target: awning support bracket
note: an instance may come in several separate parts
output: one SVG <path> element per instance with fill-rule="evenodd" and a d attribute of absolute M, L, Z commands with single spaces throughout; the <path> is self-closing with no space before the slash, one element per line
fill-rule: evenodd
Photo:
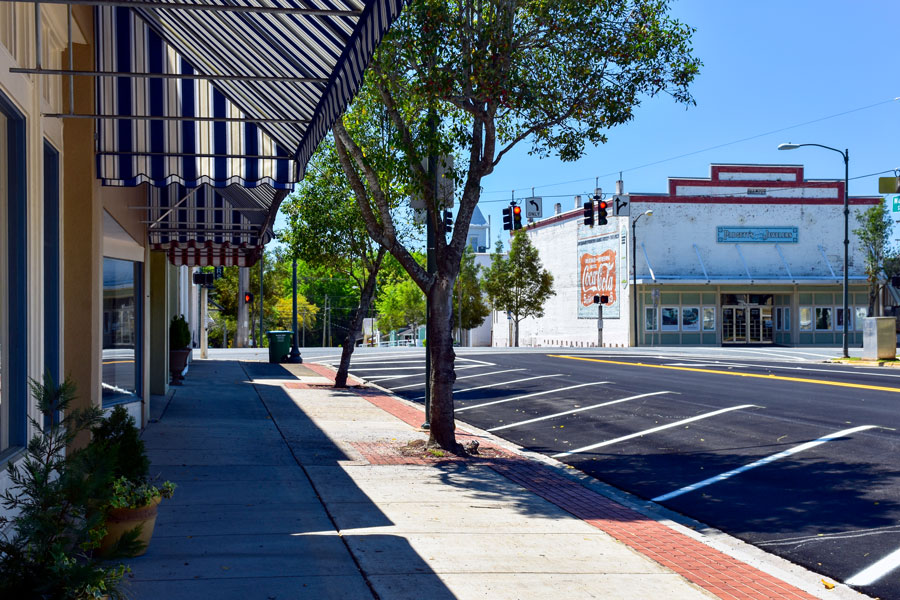
<path fill-rule="evenodd" d="M 648 257 L 645 246 L 643 242 L 641 242 L 641 246 L 644 257 L 652 280 L 656 283 L 656 277 L 653 269 Z"/>
<path fill-rule="evenodd" d="M 707 270 L 700 254 L 698 246 L 695 244 L 693 244 L 693 249 L 694 249 L 702 270 L 708 284 L 710 280 Z"/>
<path fill-rule="evenodd" d="M 793 280 L 794 279 L 787 262 L 784 256 L 781 248 L 779 244 L 775 242 L 775 248 L 779 255 L 786 272 L 787 272 L 789 278 Z"/>
<path fill-rule="evenodd" d="M 751 274 L 749 269 L 748 264 L 743 254 L 739 244 L 735 244 L 735 247 L 743 265 L 746 274 L 748 279 L 752 282 L 753 278 Z"/>
<path fill-rule="evenodd" d="M 167 209 L 168 210 L 149 225 L 147 229 L 152 229 L 156 227 L 159 223 L 180 206 L 193 196 L 193 195 L 202 188 L 199 186 L 194 188 L 175 204 Z"/>
<path fill-rule="evenodd" d="M 827 257 L 824 246 L 818 245 L 817 247 L 821 254 L 825 263 L 827 266 L 833 278 L 837 279 L 837 276 L 830 262 Z"/>

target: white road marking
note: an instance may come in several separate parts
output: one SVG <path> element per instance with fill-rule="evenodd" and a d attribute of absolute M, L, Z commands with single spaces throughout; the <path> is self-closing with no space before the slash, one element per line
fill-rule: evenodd
<path fill-rule="evenodd" d="M 801 536 L 790 538 L 783 538 L 766 542 L 757 542 L 754 544 L 761 547 L 776 546 L 792 546 L 799 547 L 808 543 L 812 543 L 832 540 L 845 539 L 851 539 L 888 534 L 895 534 L 900 533 L 900 525 L 887 526 L 857 530 L 851 530 L 843 532 L 830 533 Z"/>
<path fill-rule="evenodd" d="M 386 371 L 409 370 L 417 370 L 424 371 L 424 365 L 420 365 L 400 367 L 375 367 L 351 368 L 351 371 L 355 372 L 366 371 Z"/>
<path fill-rule="evenodd" d="M 458 355 L 455 360 L 470 362 L 479 364 L 485 366 L 496 366 L 496 363 L 467 358 Z"/>
<path fill-rule="evenodd" d="M 583 452 L 610 445 L 663 430 L 679 426 L 688 423 L 715 416 L 736 410 L 759 406 L 751 404 L 746 404 L 715 411 L 646 430 L 606 441 L 565 452 L 556 454 L 551 457 L 556 458 L 562 458 Z"/>
<path fill-rule="evenodd" d="M 553 377 L 563 376 L 563 374 L 554 374 L 550 375 L 535 376 L 521 379 L 502 382 L 498 382 L 461 390 L 455 390 L 454 394 L 473 391 L 483 389 L 505 385 L 523 382 L 538 379 Z M 414 399 L 415 400 L 422 400 L 426 397 L 422 396 Z"/>
<path fill-rule="evenodd" d="M 874 583 L 886 575 L 900 566 L 900 549 L 897 549 L 880 560 L 846 580 L 845 583 L 852 586 L 865 586 Z"/>
<path fill-rule="evenodd" d="M 601 381 L 599 382 L 594 382 L 539 392 L 515 397 L 506 399 L 488 402 L 476 405 L 459 408 L 455 409 L 455 412 L 459 412 L 472 409 L 524 399 L 547 394 L 564 391 L 577 388 L 612 383 L 608 381 Z"/>
<path fill-rule="evenodd" d="M 842 430 L 796 446 L 787 450 L 766 457 L 745 465 L 681 488 L 677 490 L 652 498 L 653 502 L 662 502 L 681 495 L 730 478 L 744 472 L 815 447 L 830 441 L 862 431 L 878 427 L 871 425 L 866 425 Z"/>
<path fill-rule="evenodd" d="M 550 419 L 570 414 L 581 412 L 628 401 L 662 394 L 673 393 L 668 391 L 658 391 L 660 392 L 647 393 L 633 396 L 580 408 L 570 410 L 523 421 L 513 423 L 488 429 L 487 431 L 492 432 L 532 423 Z"/>
<path fill-rule="evenodd" d="M 524 368 L 519 368 L 515 369 L 510 369 L 485 373 L 480 373 L 457 378 L 457 381 L 464 379 L 500 374 L 525 370 Z M 420 382 L 416 384 L 413 384 L 401 386 L 395 388 L 391 388 L 392 391 L 416 387 L 422 385 Z M 463 367 L 466 368 L 476 368 L 476 365 L 471 367 Z M 407 377 L 406 375 L 401 377 Z"/>

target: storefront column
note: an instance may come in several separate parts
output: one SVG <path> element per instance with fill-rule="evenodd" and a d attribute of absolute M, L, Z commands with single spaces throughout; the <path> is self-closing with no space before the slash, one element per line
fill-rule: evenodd
<path fill-rule="evenodd" d="M 169 265 L 166 254 L 161 252 L 150 252 L 149 268 L 150 290 L 150 295 L 148 311 L 150 319 L 149 332 L 150 343 L 149 388 L 151 395 L 164 395 L 168 392 L 169 372 L 169 311 L 168 307 L 170 294 L 169 287 Z"/>
<path fill-rule="evenodd" d="M 62 308 L 63 318 L 63 376 L 70 376 L 77 387 L 77 397 L 71 408 L 85 408 L 92 405 L 100 406 L 102 397 L 101 377 L 102 359 L 102 290 L 103 218 L 99 182 L 94 176 L 94 121 L 72 119 L 66 123 L 63 132 L 62 168 L 63 172 L 62 217 L 62 253 L 60 267 L 63 273 L 63 288 L 66 296 Z M 93 108 L 94 81 L 90 78 L 75 78 L 76 112 L 91 112 Z M 91 68 L 93 55 L 91 48 L 76 46 L 75 53 L 76 68 Z M 75 447 L 87 442 L 88 433 L 75 440 Z"/>

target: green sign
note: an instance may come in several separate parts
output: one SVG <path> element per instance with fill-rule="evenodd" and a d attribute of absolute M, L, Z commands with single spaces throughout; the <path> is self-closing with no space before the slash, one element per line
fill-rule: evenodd
<path fill-rule="evenodd" d="M 894 194 L 900 192 L 900 178 L 896 177 L 879 177 L 879 194 Z"/>
<path fill-rule="evenodd" d="M 900 211 L 900 195 L 895 195 L 891 198 L 892 202 L 892 212 L 896 213 Z"/>

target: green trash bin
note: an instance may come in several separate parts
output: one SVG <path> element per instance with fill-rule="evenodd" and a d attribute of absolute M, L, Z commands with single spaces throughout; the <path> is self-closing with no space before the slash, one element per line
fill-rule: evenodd
<path fill-rule="evenodd" d="M 267 331 L 267 335 L 269 344 L 269 363 L 280 363 L 286 361 L 291 351 L 293 331 L 277 330 L 275 331 Z"/>

